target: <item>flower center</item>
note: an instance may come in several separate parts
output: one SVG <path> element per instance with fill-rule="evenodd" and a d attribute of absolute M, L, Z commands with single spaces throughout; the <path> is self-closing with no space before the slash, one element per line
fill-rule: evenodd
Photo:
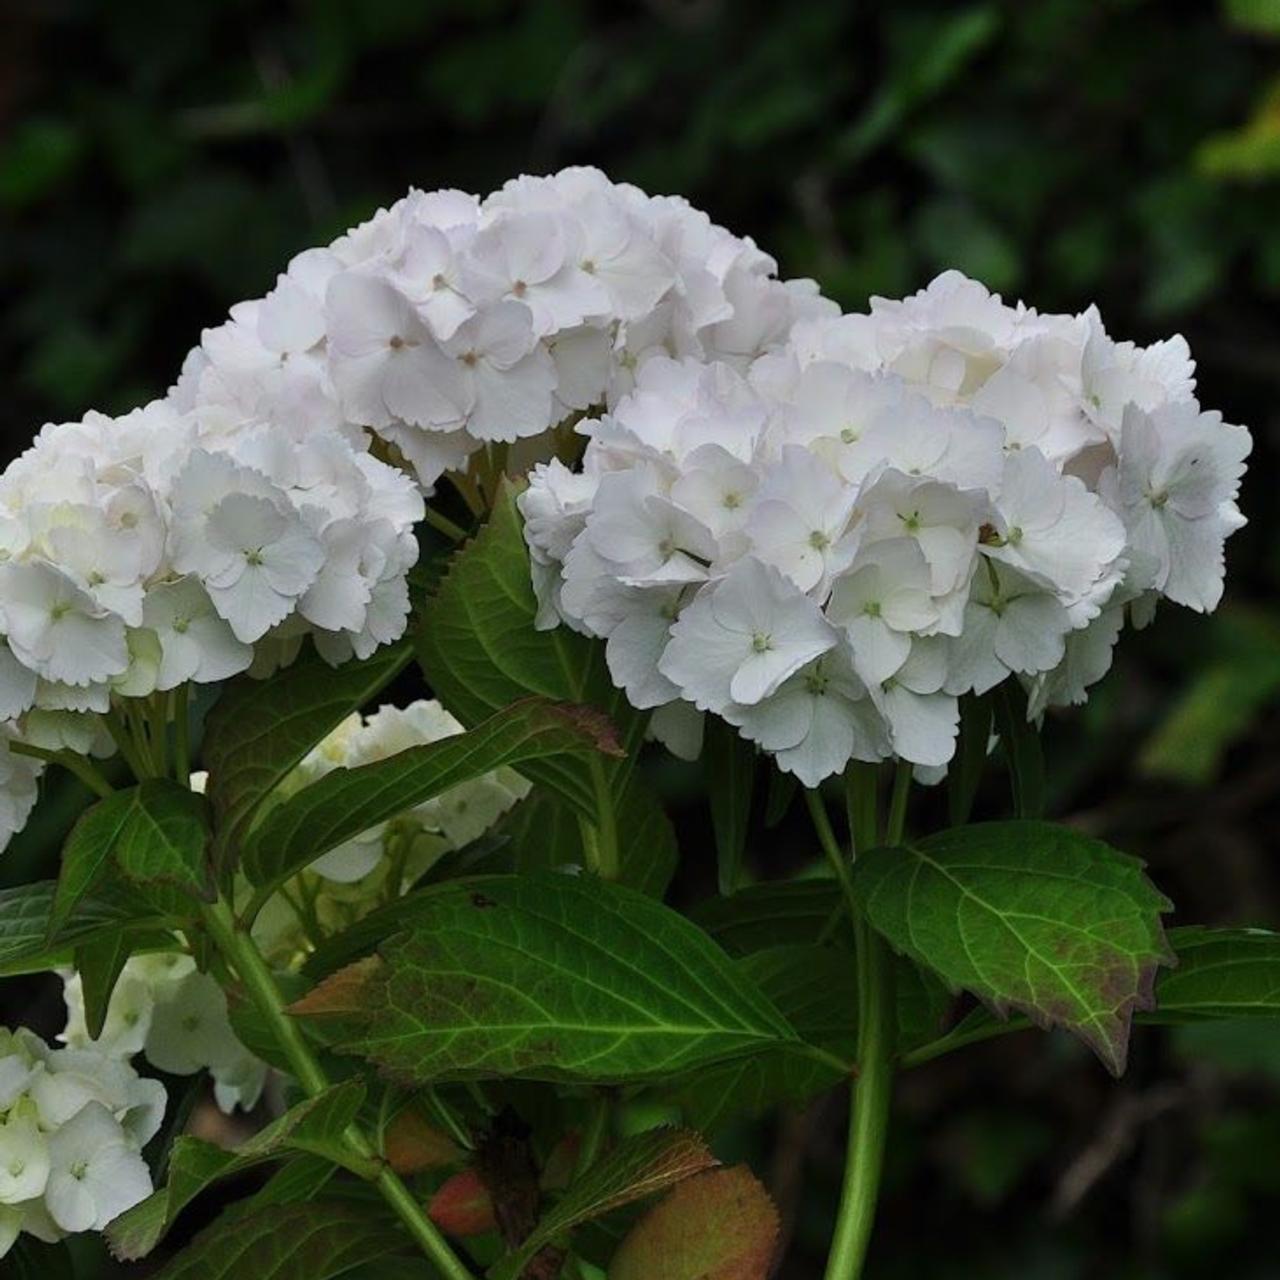
<path fill-rule="evenodd" d="M 1023 531 L 1020 526 L 1011 526 L 1008 532 L 1007 539 L 1008 544 L 1014 546 L 1019 546 L 1024 536 Z"/>
<path fill-rule="evenodd" d="M 68 1172 L 72 1178 L 78 1181 L 83 1180 L 87 1174 L 88 1164 L 86 1160 L 79 1160 L 72 1164 Z"/>
<path fill-rule="evenodd" d="M 764 653 L 773 648 L 772 643 L 771 636 L 765 633 L 757 631 L 752 636 L 752 648 L 755 653 Z"/>
<path fill-rule="evenodd" d="M 264 562 L 264 558 L 262 548 L 247 549 L 244 553 L 246 563 L 252 567 L 260 567 Z"/>
<path fill-rule="evenodd" d="M 722 502 L 725 509 L 732 510 L 736 509 L 741 505 L 742 499 L 740 494 L 734 491 L 731 491 L 724 494 Z"/>
<path fill-rule="evenodd" d="M 822 673 L 819 667 L 807 674 L 805 681 L 807 691 L 814 696 L 824 696 L 830 679 Z"/>
<path fill-rule="evenodd" d="M 814 549 L 818 551 L 825 550 L 830 544 L 830 538 L 822 530 L 814 530 L 809 536 L 809 545 Z"/>
<path fill-rule="evenodd" d="M 528 291 L 528 284 L 522 280 L 516 280 L 513 285 L 512 292 L 516 298 L 521 298 L 525 297 Z"/>
<path fill-rule="evenodd" d="M 877 618 L 881 617 L 882 611 L 882 606 L 880 601 L 876 600 L 870 600 L 864 605 L 863 612 L 866 616 Z"/>
<path fill-rule="evenodd" d="M 851 444 L 855 442 L 860 438 L 860 434 L 855 427 L 850 425 L 842 428 L 839 434 L 841 441 L 846 444 Z"/>
<path fill-rule="evenodd" d="M 1162 509 L 1168 502 L 1169 494 L 1167 490 L 1163 489 L 1159 490 L 1148 492 L 1148 499 L 1152 508 L 1156 510 Z"/>

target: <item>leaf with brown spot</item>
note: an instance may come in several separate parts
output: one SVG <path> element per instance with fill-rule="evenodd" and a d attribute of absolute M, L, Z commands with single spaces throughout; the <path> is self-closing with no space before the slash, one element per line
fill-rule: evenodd
<path fill-rule="evenodd" d="M 973 992 L 1002 1017 L 1013 1008 L 1041 1026 L 1059 1025 L 1079 1036 L 1116 1076 L 1123 1072 L 1134 1013 L 1152 1008 L 1157 968 L 1174 962 L 1160 919 L 1172 906 L 1145 876 L 1142 863 L 1074 830 L 1037 820 L 979 824 L 946 831 L 906 847 L 875 849 L 859 857 L 854 868 L 855 889 L 873 926 L 900 952 L 939 974 L 950 986 Z"/>
<path fill-rule="evenodd" d="M 620 1083 L 660 1077 L 786 1044 L 800 1044 L 796 1032 L 770 999 L 705 934 L 678 912 L 631 890 L 593 878 L 547 874 L 479 877 L 436 884 L 403 899 L 397 930 L 380 945 L 381 962 L 338 971 L 292 1008 L 294 1014 L 335 1015 L 350 1019 L 338 1038 L 338 1051 L 362 1054 L 405 1082 L 513 1077 L 556 1082 Z M 492 905 L 476 907 L 476 894 Z"/>
<path fill-rule="evenodd" d="M 518 1252 L 504 1259 L 491 1270 L 491 1280 L 513 1280 L 542 1248 L 562 1241 L 574 1227 L 598 1218 L 618 1208 L 646 1198 L 718 1165 L 700 1134 L 688 1129 L 661 1127 L 627 1138 L 601 1157 L 572 1182 L 563 1196 L 541 1220 Z"/>
<path fill-rule="evenodd" d="M 286 1012 L 294 1016 L 360 1016 L 368 1013 L 370 992 L 374 991 L 385 967 L 379 956 L 368 956 L 339 970 L 321 982 L 310 992 L 287 1007 Z"/>
<path fill-rule="evenodd" d="M 617 1250 L 608 1268 L 608 1280 L 710 1280 L 764 1280 L 769 1275 L 778 1243 L 779 1215 L 768 1193 L 745 1165 L 704 1173 L 681 1183 L 634 1226 Z"/>

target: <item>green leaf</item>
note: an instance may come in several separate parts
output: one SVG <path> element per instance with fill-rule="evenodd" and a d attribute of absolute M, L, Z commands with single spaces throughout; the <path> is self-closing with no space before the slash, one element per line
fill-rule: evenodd
<path fill-rule="evenodd" d="M 709 938 L 681 915 L 638 893 L 606 882 L 552 874 L 450 881 L 417 893 L 406 930 L 382 945 L 378 956 L 334 974 L 293 1008 L 294 1014 L 341 1016 L 340 1048 L 370 1057 L 398 1078 L 421 1082 L 513 1076 L 534 1079 L 615 1082 L 653 1078 L 796 1040 L 791 1026 Z"/>
<path fill-rule="evenodd" d="M 88 1037 L 96 1040 L 101 1034 L 116 983 L 133 950 L 132 939 L 124 932 L 114 932 L 98 940 L 85 943 L 76 948 L 74 954 L 74 966 L 81 979 L 85 1021 Z"/>
<path fill-rule="evenodd" d="M 57 888 L 54 881 L 41 881 L 0 891 L 0 977 L 44 971 L 66 963 L 74 946 L 103 939 L 115 933 L 141 930 L 154 925 L 149 907 L 126 889 L 114 886 L 111 892 L 80 898 L 57 927 L 51 925 Z"/>
<path fill-rule="evenodd" d="M 1171 958 L 1159 916 L 1172 907 L 1143 874 L 1142 863 L 1082 834 L 1052 824 L 1023 821 L 983 824 L 947 831 L 909 846 L 871 850 L 854 863 L 854 886 L 873 926 L 900 952 L 933 969 L 953 987 L 966 989 L 990 1004 L 1001 1016 L 1015 1008 L 1041 1026 L 1062 1025 L 1083 1039 L 1115 1075 L 1123 1071 L 1133 1013 L 1153 1006 L 1156 969 Z"/>
<path fill-rule="evenodd" d="M 688 912 L 691 919 L 705 930 L 732 955 L 744 955 L 767 948 L 791 944 L 811 944 L 825 940 L 842 941 L 848 932 L 847 922 L 840 922 L 844 905 L 838 885 L 831 879 L 816 878 L 753 885 L 730 896 L 707 899 Z"/>
<path fill-rule="evenodd" d="M 711 1169 L 718 1163 L 701 1137 L 691 1130 L 662 1127 L 625 1138 L 575 1179 L 518 1250 L 504 1258 L 489 1271 L 490 1280 L 517 1280 L 528 1262 L 547 1246 L 563 1242 L 571 1229 L 624 1206 L 663 1191 L 688 1178 Z"/>
<path fill-rule="evenodd" d="M 271 810 L 250 836 L 243 849 L 243 869 L 255 885 L 276 885 L 345 841 L 465 783 L 502 766 L 522 766 L 555 756 L 587 761 L 599 753 L 621 754 L 609 722 L 596 710 L 529 697 L 495 714 L 474 729 L 357 767 L 334 770 Z"/>
<path fill-rule="evenodd" d="M 529 560 L 513 488 L 505 487 L 486 525 L 454 558 L 437 592 L 422 611 L 417 630 L 417 654 L 436 696 L 466 727 L 474 727 L 498 710 L 530 694 L 602 709 L 617 728 L 627 758 L 614 761 L 598 756 L 585 769 L 576 761 L 553 758 L 530 763 L 524 770 L 531 780 L 553 791 L 580 812 L 596 814 L 595 825 L 616 841 L 617 876 L 638 889 L 663 879 L 646 867 L 650 858 L 664 866 L 672 847 L 659 811 L 633 767 L 647 718 L 634 710 L 609 678 L 602 642 L 590 640 L 564 627 L 538 631 Z M 648 845 L 635 837 L 636 816 L 663 835 L 660 843 Z M 571 857 L 593 862 L 575 849 Z"/>
<path fill-rule="evenodd" d="M 756 748 L 719 717 L 711 717 L 707 724 L 703 755 L 716 845 L 720 894 L 730 895 L 739 887 L 748 833 L 757 761 Z"/>
<path fill-rule="evenodd" d="M 281 1206 L 275 1205 L 247 1212 L 232 1209 L 204 1231 L 181 1254 L 156 1273 L 155 1280 L 224 1280 L 235 1275 L 246 1280 L 331 1280 L 365 1264 L 411 1250 L 409 1240 L 380 1211 L 365 1203 L 346 1201 L 310 1201 Z"/>
<path fill-rule="evenodd" d="M 50 920 L 50 934 L 60 931 L 79 901 L 101 880 L 111 862 L 131 884 L 146 889 L 176 889 L 185 895 L 207 899 L 212 890 L 207 854 L 208 831 L 204 798 L 172 782 L 154 778 L 127 790 L 113 793 L 85 812 L 70 833 L 63 850 L 62 866 Z"/>
<path fill-rule="evenodd" d="M 217 1180 L 295 1151 L 321 1157 L 333 1163 L 351 1167 L 354 1158 L 343 1141 L 344 1132 L 357 1116 L 366 1094 L 362 1082 L 347 1081 L 299 1104 L 233 1151 L 193 1137 L 180 1137 L 173 1146 L 166 1185 L 113 1221 L 106 1232 L 115 1257 L 132 1262 L 152 1252 L 181 1210 Z"/>
<path fill-rule="evenodd" d="M 854 1071 L 857 1030 L 857 982 L 853 955 L 848 951 L 795 943 L 757 951 L 737 961 L 741 971 L 785 1013 L 804 1045 L 786 1046 L 704 1068 L 673 1089 L 687 1122 L 699 1130 L 713 1133 L 734 1117 L 760 1114 L 777 1105 L 799 1103 L 830 1089 Z M 812 1046 L 822 1051 L 822 1056 L 809 1051 Z"/>
<path fill-rule="evenodd" d="M 291 1204 L 314 1199 L 332 1179 L 338 1168 L 332 1161 L 322 1157 L 303 1154 L 287 1160 L 247 1202 L 254 1207 Z"/>
<path fill-rule="evenodd" d="M 1173 1023 L 1214 1019 L 1265 1018 L 1280 1019 L 1280 933 L 1255 928 L 1212 928 L 1193 926 L 1170 931 L 1169 940 L 1177 960 L 1176 968 L 1161 974 L 1157 983 L 1155 1009 L 1141 1018 L 1142 1022 Z"/>
<path fill-rule="evenodd" d="M 1221 1021 L 1280 1020 L 1280 933 L 1262 929 L 1189 926 L 1170 930 L 1168 936 L 1176 966 L 1161 970 L 1156 977 L 1154 1007 L 1138 1012 L 1135 1020 L 1142 1025 L 1186 1026 Z M 908 1065 L 916 1065 L 967 1045 L 1028 1028 L 1031 1024 L 1023 1018 L 999 1020 L 986 1008 L 973 1009 L 958 1025 L 941 1037 L 917 1045 Z"/>
<path fill-rule="evenodd" d="M 1027 719 L 1027 701 L 1025 693 L 1015 679 L 1006 679 L 993 693 L 995 721 L 1010 773 L 1016 817 L 1033 820 L 1043 816 L 1045 804 L 1045 776 L 1043 756 L 1038 731 Z"/>
<path fill-rule="evenodd" d="M 780 1230 L 779 1215 L 767 1192 L 745 1166 L 710 1171 L 682 1182 L 633 1227 L 615 1254 L 608 1269 L 608 1280 L 703 1280 L 765 1280 L 771 1271 Z"/>
<path fill-rule="evenodd" d="M 346 717 L 378 694 L 408 662 L 413 654 L 407 643 L 382 648 L 366 661 L 352 661 L 333 669 L 311 649 L 266 682 L 241 676 L 228 685 L 208 716 L 202 754 L 209 773 L 208 793 L 219 823 L 219 863 L 225 862 L 227 849 L 242 839 L 257 809 L 302 758 Z"/>

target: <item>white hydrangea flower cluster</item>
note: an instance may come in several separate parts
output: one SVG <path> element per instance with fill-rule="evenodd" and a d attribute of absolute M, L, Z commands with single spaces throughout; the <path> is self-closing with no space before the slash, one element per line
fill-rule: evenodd
<path fill-rule="evenodd" d="M 629 390 L 636 370 L 656 355 L 728 362 L 739 369 L 784 340 L 797 319 L 835 314 L 810 281 L 780 282 L 773 259 L 675 197 L 651 197 L 587 168 L 549 176 L 518 178 L 484 200 L 456 191 L 414 192 L 332 243 L 297 255 L 266 297 L 237 304 L 226 323 L 205 333 L 168 397 L 114 420 L 92 412 L 80 422 L 50 425 L 0 479 L 0 849 L 26 823 L 41 765 L 8 750 L 15 735 L 37 748 L 110 754 L 113 745 L 94 722 L 115 697 L 141 697 L 287 662 L 308 634 L 333 663 L 400 638 L 409 608 L 406 576 L 418 555 L 413 529 L 438 478 L 484 445 L 527 438 Z M 418 485 L 382 456 L 409 462 Z"/>
<path fill-rule="evenodd" d="M 237 1106 L 248 1112 L 259 1102 L 269 1068 L 238 1040 L 230 1023 L 226 995 L 212 975 L 199 972 L 193 958 L 180 952 L 133 955 L 126 963 L 113 990 L 102 1030 L 97 1040 L 91 1040 L 87 1032 L 81 976 L 73 972 L 64 976 L 64 998 L 69 1019 L 59 1039 L 70 1048 L 95 1053 L 117 1062 L 127 1062 L 140 1052 L 157 1071 L 184 1076 L 207 1070 L 214 1081 L 214 1095 L 219 1108 L 229 1115 Z"/>
<path fill-rule="evenodd" d="M 30 1030 L 0 1028 L 0 1259 L 10 1250 L 22 1231 L 49 1243 L 74 1233 L 103 1230 L 111 1220 L 152 1194 L 151 1176 L 140 1150 L 160 1128 L 168 1100 L 160 1082 L 141 1077 L 125 1062 L 92 1046 L 52 1049 Z"/>
<path fill-rule="evenodd" d="M 385 863 L 398 859 L 402 878 L 415 878 L 441 855 L 475 841 L 530 791 L 530 784 L 514 770 L 504 766 L 477 779 L 455 786 L 444 794 L 351 839 L 312 862 L 307 870 L 337 884 L 353 884 L 368 878 Z M 351 715 L 304 759 L 280 791 L 285 797 L 337 769 L 360 766 L 464 732 L 463 727 L 437 700 L 419 700 L 403 708 L 386 704 L 369 716 Z"/>
<path fill-rule="evenodd" d="M 290 434 L 275 424 L 204 409 L 180 413 L 169 403 L 155 402 L 118 419 L 90 413 L 81 422 L 48 426 L 0 478 L 0 722 L 0 801 L 0 849 L 25 822 L 34 802 L 39 763 L 11 752 L 13 738 L 50 750 L 109 755 L 113 745 L 97 720 L 117 699 L 147 697 L 189 684 L 222 681 L 259 663 L 265 669 L 292 656 L 308 634 L 331 662 L 367 654 L 402 635 L 410 611 L 406 576 L 418 555 L 414 526 L 423 514 L 423 499 L 410 478 L 337 433 Z"/>
<path fill-rule="evenodd" d="M 1143 348 L 1110 339 L 1093 308 L 1079 316 L 1047 315 L 1006 303 L 960 273 L 948 272 L 906 301 L 873 300 L 870 313 L 798 321 L 787 344 L 740 369 L 718 363 L 652 359 L 611 413 L 577 427 L 589 439 L 580 473 L 556 461 L 536 468 L 520 501 L 545 626 L 560 621 L 606 640 L 609 671 L 637 708 L 656 708 L 655 732 L 674 733 L 694 708 L 721 716 L 810 786 L 849 762 L 897 757 L 935 772 L 952 758 L 960 697 L 1016 676 L 1028 687 L 1033 716 L 1050 704 L 1078 702 L 1107 669 L 1126 609 L 1142 624 L 1160 596 L 1201 611 L 1215 608 L 1223 592 L 1223 540 L 1244 522 L 1235 503 L 1251 436 L 1194 399 L 1193 361 L 1181 337 Z"/>
<path fill-rule="evenodd" d="M 208 332 L 188 360 L 172 398 L 182 408 L 206 407 L 271 423 L 287 434 L 315 429 L 317 422 L 357 440 L 367 427 L 399 449 L 429 493 L 441 476 L 483 446 L 536 436 L 576 412 L 617 397 L 629 387 L 635 370 L 654 354 L 727 361 L 740 366 L 784 339 L 797 318 L 836 311 L 808 281 L 779 282 L 776 262 L 748 240 L 732 235 L 678 197 L 651 197 L 590 168 L 570 168 L 550 176 L 517 178 L 483 200 L 456 190 L 411 193 L 327 246 L 300 253 L 266 297 L 236 305 L 228 322 Z"/>

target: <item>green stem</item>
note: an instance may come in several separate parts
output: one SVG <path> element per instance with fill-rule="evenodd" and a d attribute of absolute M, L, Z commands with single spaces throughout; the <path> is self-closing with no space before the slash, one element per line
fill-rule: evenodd
<path fill-rule="evenodd" d="M 168 724 L 168 695 L 154 692 L 149 701 L 147 712 L 147 719 L 153 764 L 158 776 L 163 777 L 168 776 L 169 741 Z"/>
<path fill-rule="evenodd" d="M 469 536 L 467 530 L 430 506 L 426 507 L 425 522 L 454 542 L 459 544 L 465 542 Z"/>
<path fill-rule="evenodd" d="M 616 880 L 622 870 L 615 809 L 608 779 L 602 761 L 593 757 L 588 765 L 595 794 L 597 818 L 595 824 L 583 823 L 581 828 L 587 869 L 603 880 Z"/>
<path fill-rule="evenodd" d="M 908 762 L 899 761 L 896 766 L 886 829 L 886 843 L 891 846 L 901 843 L 904 834 L 906 813 L 912 779 L 912 767 Z"/>
<path fill-rule="evenodd" d="M 290 1064 L 294 1076 L 307 1094 L 315 1097 L 331 1085 L 296 1022 L 285 1011 L 283 999 L 272 972 L 248 934 L 237 928 L 233 913 L 222 899 L 202 909 L 207 930 L 225 959 L 235 969 L 248 994 Z M 469 1271 L 461 1262 L 405 1184 L 389 1166 L 378 1162 L 374 1147 L 358 1124 L 351 1124 L 343 1135 L 348 1147 L 360 1162 L 374 1162 L 378 1170 L 372 1182 L 445 1280 L 474 1280 Z"/>
<path fill-rule="evenodd" d="M 90 761 L 69 751 L 54 751 L 11 739 L 9 749 L 15 754 L 22 755 L 65 768 L 81 781 L 100 798 L 106 798 L 114 793 L 114 788 Z"/>
<path fill-rule="evenodd" d="M 853 889 L 850 865 L 847 855 L 841 849 L 820 794 L 817 790 L 806 788 L 804 794 L 819 841 L 836 877 L 840 884 L 850 913 L 856 918 L 857 912 L 856 898 Z"/>
<path fill-rule="evenodd" d="M 125 763 L 138 781 L 142 781 L 151 775 L 149 767 L 135 749 L 135 744 L 129 732 L 117 711 L 113 709 L 101 715 L 102 720 Z"/>
<path fill-rule="evenodd" d="M 853 1088 L 843 1186 L 835 1233 L 826 1270 L 827 1280 L 855 1280 L 861 1274 L 873 1228 L 883 1165 L 892 1088 L 895 1023 L 892 959 L 885 945 L 860 914 L 855 923 L 859 1009 L 858 1057 L 859 1075 Z"/>
<path fill-rule="evenodd" d="M 855 904 L 854 929 L 858 991 L 858 1076 L 851 1101 L 845 1170 L 836 1227 L 826 1271 L 827 1280 L 854 1280 L 861 1275 L 872 1233 L 884 1161 L 893 1080 L 896 1028 L 893 958 L 882 940 Z M 854 763 L 846 775 L 849 822 L 856 857 L 879 842 L 876 768 Z M 887 843 L 896 844 L 902 839 L 910 780 L 910 766 L 898 766 L 886 832 Z"/>
<path fill-rule="evenodd" d="M 184 787 L 189 786 L 191 771 L 190 708 L 189 685 L 184 683 L 172 692 L 172 705 L 175 729 L 175 770 L 176 780 Z"/>

